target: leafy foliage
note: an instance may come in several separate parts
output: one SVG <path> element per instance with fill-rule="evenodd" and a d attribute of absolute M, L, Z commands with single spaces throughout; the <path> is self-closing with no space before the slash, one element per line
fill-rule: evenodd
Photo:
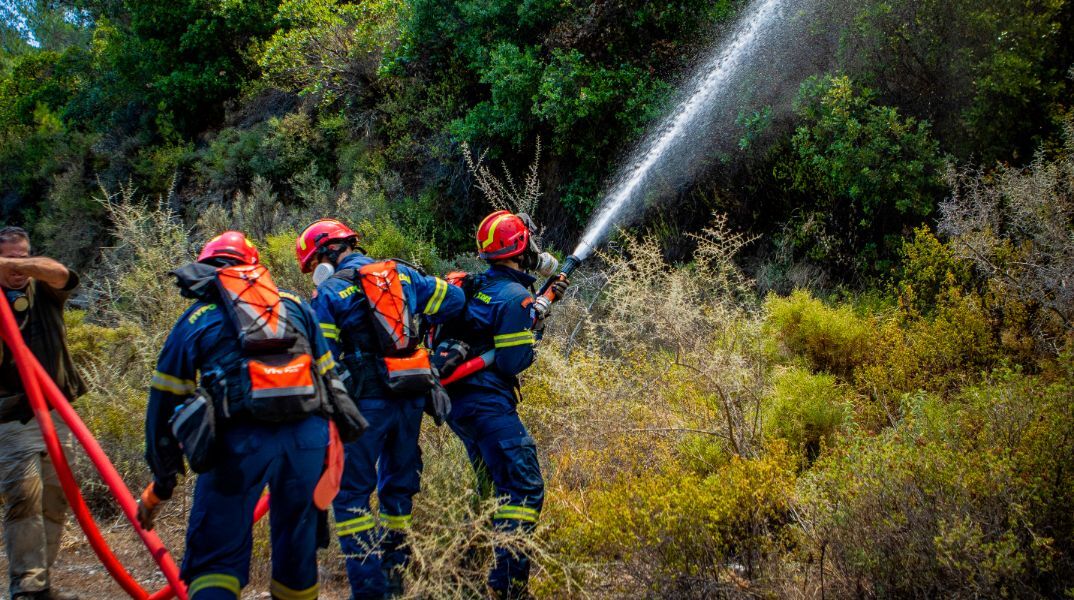
<path fill-rule="evenodd" d="M 814 223 L 823 233 L 808 234 L 798 241 L 814 260 L 849 261 L 858 272 L 883 272 L 899 245 L 898 240 L 905 226 L 916 223 L 933 212 L 944 164 L 938 145 L 931 137 L 927 124 L 900 115 L 897 109 L 875 104 L 876 94 L 867 88 L 856 88 L 848 77 L 843 76 L 809 80 L 802 87 L 796 111 L 803 123 L 790 141 L 795 157 L 782 168 L 793 189 L 816 195 L 816 201 L 803 211 Z M 825 235 L 830 243 L 817 243 Z"/>

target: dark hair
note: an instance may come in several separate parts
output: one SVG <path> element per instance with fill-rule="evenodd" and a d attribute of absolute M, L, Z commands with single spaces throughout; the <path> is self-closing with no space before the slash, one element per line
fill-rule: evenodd
<path fill-rule="evenodd" d="M 29 233 L 24 229 L 17 226 L 6 226 L 1 228 L 0 229 L 0 244 L 4 244 L 14 242 L 18 240 L 26 240 L 29 244 Z"/>

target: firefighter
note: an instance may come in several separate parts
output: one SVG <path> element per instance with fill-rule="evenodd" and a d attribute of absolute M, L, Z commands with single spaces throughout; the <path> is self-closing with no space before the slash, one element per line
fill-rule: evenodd
<path fill-rule="evenodd" d="M 413 496 L 420 490 L 421 452 L 417 441 L 427 394 L 397 392 L 388 387 L 383 342 L 378 337 L 379 328 L 392 317 L 373 311 L 357 274 L 369 266 L 385 264 L 366 256 L 358 245 L 358 234 L 339 221 L 324 218 L 309 225 L 296 240 L 296 256 L 303 273 L 312 273 L 318 288 L 312 302 L 323 332 L 337 358 L 346 368 L 348 389 L 371 426 L 361 439 L 346 446 L 344 475 L 340 492 L 333 506 L 339 540 L 346 559 L 346 568 L 354 599 L 391 597 L 402 593 L 402 574 L 410 559 L 405 536 L 410 526 Z M 396 298 L 410 317 L 434 324 L 459 315 L 466 300 L 462 291 L 441 279 L 425 275 L 415 268 L 393 261 L 403 298 Z M 379 515 L 372 514 L 370 498 L 375 489 L 379 497 Z M 411 330 L 406 336 L 421 335 Z"/>
<path fill-rule="evenodd" d="M 335 431 L 325 416 L 346 409 L 349 401 L 312 309 L 291 293 L 278 290 L 260 265 L 257 249 L 239 232 L 229 231 L 208 242 L 195 262 L 173 272 L 184 296 L 197 299 L 177 321 L 161 350 L 151 384 L 146 423 L 146 457 L 154 477 L 139 501 L 138 519 L 143 527 L 151 530 L 160 502 L 171 498 L 186 455 L 192 469 L 205 468 L 206 456 L 193 457 L 197 447 L 212 448 L 208 468 L 197 478 L 181 573 L 192 600 L 237 599 L 248 581 L 254 508 L 267 485 L 271 491 L 270 512 L 272 563 L 271 597 L 288 600 L 315 599 L 319 591 L 316 555 L 320 519 L 326 518 L 313 502 Z M 190 417 L 203 419 L 194 431 L 213 433 L 214 440 L 182 439 L 177 424 L 206 397 L 210 400 L 208 412 L 215 420 L 215 431 L 203 414 Z M 270 343 L 274 336 L 291 342 Z M 228 291 L 241 284 L 236 297 Z M 258 341 L 263 351 L 251 351 Z"/>
<path fill-rule="evenodd" d="M 489 367 L 448 386 L 452 407 L 448 423 L 464 444 L 483 490 L 491 483 L 501 503 L 493 518 L 495 527 L 507 531 L 533 531 L 543 505 L 544 485 L 535 444 L 519 417 L 516 407 L 521 398 L 518 377 L 535 359 L 534 342 L 542 330 L 544 314 L 538 315 L 530 289 L 536 278 L 527 272 L 537 268 L 540 252 L 533 237 L 533 225 L 527 216 L 498 211 L 482 220 L 477 232 L 478 254 L 490 265 L 484 273 L 468 276 L 462 286 L 467 289 L 468 302 L 464 316 L 445 327 L 441 337 L 460 340 L 470 347 L 470 355 L 480 355 L 491 349 L 495 350 L 495 360 Z M 489 587 L 497 598 L 525 597 L 531 561 L 522 553 L 505 548 L 496 548 L 495 563 L 488 580 Z M 564 279 L 554 284 L 554 294 L 562 295 L 567 285 Z"/>

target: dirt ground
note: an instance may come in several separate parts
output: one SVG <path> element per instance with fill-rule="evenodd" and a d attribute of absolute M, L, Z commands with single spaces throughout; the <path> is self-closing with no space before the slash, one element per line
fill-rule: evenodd
<path fill-rule="evenodd" d="M 78 593 L 83 600 L 121 600 L 127 596 L 102 566 L 77 525 L 70 518 L 59 556 L 52 572 L 52 585 L 58 589 Z M 120 562 L 128 568 L 133 577 L 152 593 L 165 584 L 165 580 L 131 528 L 124 520 L 98 523 Z M 322 588 L 320 598 L 327 600 L 346 600 L 349 596 L 349 590 L 340 568 L 326 568 L 326 560 L 338 560 L 338 554 L 322 552 Z M 255 560 L 251 573 L 251 582 L 243 591 L 242 599 L 268 599 L 269 565 Z M 181 560 L 182 530 L 175 524 L 170 524 L 160 533 L 177 560 Z M 8 564 L 6 552 L 0 544 L 0 573 L 4 574 L 0 582 L 0 598 L 9 599 L 7 572 Z"/>

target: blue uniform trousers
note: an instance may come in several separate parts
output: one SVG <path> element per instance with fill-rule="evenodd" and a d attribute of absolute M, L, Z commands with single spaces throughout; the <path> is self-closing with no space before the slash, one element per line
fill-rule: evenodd
<path fill-rule="evenodd" d="M 390 576 L 397 580 L 409 560 L 409 550 L 406 545 L 406 532 L 410 527 L 413 496 L 420 490 L 421 454 L 418 442 L 425 398 L 362 398 L 357 403 L 360 411 L 369 423 L 369 427 L 359 439 L 345 447 L 345 467 L 340 492 L 333 503 L 337 534 L 346 559 L 346 568 L 354 599 L 379 598 L 397 590 L 389 589 Z M 373 516 L 369 498 L 376 489 L 378 494 L 379 520 Z"/>
<path fill-rule="evenodd" d="M 462 441 L 477 475 L 479 486 L 485 488 L 489 483 L 503 503 L 494 515 L 494 525 L 498 528 L 509 530 L 521 529 L 529 531 L 535 527 L 544 500 L 544 486 L 534 442 L 523 425 L 511 400 L 493 393 L 460 391 L 452 394 L 453 412 L 449 425 Z M 496 562 L 489 576 L 489 586 L 500 595 L 508 597 L 518 596 L 525 589 L 530 569 L 529 557 L 505 548 L 496 548 Z"/>
<path fill-rule="evenodd" d="M 323 470 L 328 439 L 327 421 L 318 415 L 301 421 L 283 424 L 243 423 L 228 424 L 221 432 L 220 460 L 216 467 L 198 477 L 188 527 L 182 577 L 189 587 L 191 600 L 235 600 L 248 581 L 252 542 L 252 521 L 254 508 L 267 484 L 271 493 L 270 518 L 272 561 L 272 580 L 270 590 L 275 598 L 314 600 L 318 593 L 317 548 L 318 512 L 313 503 L 313 491 Z"/>

